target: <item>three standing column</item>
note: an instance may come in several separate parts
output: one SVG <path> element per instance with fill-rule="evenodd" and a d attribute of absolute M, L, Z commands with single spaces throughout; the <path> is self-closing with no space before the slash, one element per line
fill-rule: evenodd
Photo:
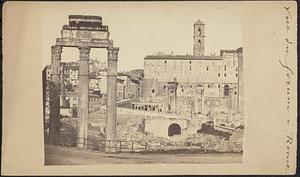
<path fill-rule="evenodd" d="M 117 66 L 118 54 L 119 48 L 109 48 L 107 49 L 108 53 L 108 62 L 107 83 L 107 92 L 106 113 L 106 131 L 105 129 L 106 140 L 115 140 L 116 138 L 116 119 L 117 105 L 116 101 L 117 95 Z"/>
<path fill-rule="evenodd" d="M 89 97 L 89 61 L 90 47 L 78 47 L 80 56 L 79 65 L 79 75 L 78 73 L 79 79 L 79 98 L 78 102 L 79 110 L 79 116 L 78 129 L 79 127 L 78 136 L 78 141 L 77 146 L 80 148 L 86 148 L 87 144 L 88 132 L 88 117 Z"/>
<path fill-rule="evenodd" d="M 62 47 L 60 46 L 52 46 L 51 49 L 51 54 L 52 52 L 51 59 L 51 79 L 49 85 L 49 90 L 50 88 L 49 95 L 50 113 L 49 117 L 50 127 L 49 135 L 50 133 L 50 144 L 55 145 L 57 145 L 59 142 L 60 119 L 60 92 L 61 88 L 60 71 L 60 63 L 61 59 Z"/>

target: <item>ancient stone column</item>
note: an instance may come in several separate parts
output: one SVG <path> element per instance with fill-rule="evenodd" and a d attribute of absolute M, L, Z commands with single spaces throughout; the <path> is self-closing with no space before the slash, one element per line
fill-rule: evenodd
<path fill-rule="evenodd" d="M 173 105 L 174 103 L 173 108 L 174 106 L 173 110 L 174 108 L 174 113 L 177 113 L 177 82 L 175 82 L 174 85 L 174 102 Z"/>
<path fill-rule="evenodd" d="M 65 79 L 64 72 L 65 68 L 65 64 L 61 63 L 60 67 L 61 71 L 61 96 L 60 107 L 67 107 L 66 93 L 65 89 L 65 85 L 64 81 Z"/>
<path fill-rule="evenodd" d="M 169 85 L 168 84 L 167 91 L 167 96 L 168 100 L 167 104 L 168 108 L 167 106 L 167 112 L 171 112 L 171 92 L 170 94 L 171 90 Z"/>
<path fill-rule="evenodd" d="M 49 90 L 50 88 L 49 95 L 50 113 L 49 117 L 50 125 L 50 133 L 49 131 L 50 137 L 50 144 L 56 145 L 59 143 L 59 139 L 60 121 L 60 91 L 61 87 L 60 74 L 60 63 L 61 59 L 62 47 L 60 46 L 52 46 L 51 51 L 52 54 L 51 59 L 51 79 L 49 85 Z"/>
<path fill-rule="evenodd" d="M 117 106 L 116 102 L 117 98 L 117 64 L 118 54 L 119 48 L 108 48 L 108 61 L 107 82 L 107 94 L 106 115 L 106 133 L 105 131 L 106 136 L 106 140 L 116 140 L 116 110 L 117 112 L 116 106 Z"/>
<path fill-rule="evenodd" d="M 200 89 L 201 101 L 201 111 L 199 112 L 204 113 L 205 112 L 204 109 L 204 89 L 202 88 Z"/>
<path fill-rule="evenodd" d="M 78 92 L 79 98 L 78 106 L 79 114 L 79 120 L 78 129 L 79 127 L 78 136 L 78 142 L 77 146 L 80 148 L 86 148 L 87 139 L 88 135 L 88 118 L 89 98 L 89 58 L 90 48 L 88 47 L 78 47 L 80 55 L 79 66 L 78 79 L 79 77 L 79 94 Z"/>
<path fill-rule="evenodd" d="M 243 75 L 243 48 L 239 48 L 238 50 L 237 48 L 238 56 L 238 108 L 239 112 L 244 113 L 244 86 L 243 81 L 244 83 L 243 78 L 244 78 Z"/>
<path fill-rule="evenodd" d="M 196 115 L 199 111 L 198 110 L 198 101 L 199 97 L 197 88 L 195 85 L 194 90 L 194 112 Z"/>

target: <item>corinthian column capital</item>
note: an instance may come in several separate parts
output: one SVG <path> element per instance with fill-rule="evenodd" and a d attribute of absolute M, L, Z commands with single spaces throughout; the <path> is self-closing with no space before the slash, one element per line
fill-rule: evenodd
<path fill-rule="evenodd" d="M 89 60 L 87 59 L 89 59 L 90 49 L 92 48 L 84 46 L 82 47 L 78 47 L 80 56 L 80 60 L 85 59 Z"/>
<path fill-rule="evenodd" d="M 51 72 L 52 70 L 51 74 L 53 75 L 57 75 L 60 74 L 60 68 L 59 70 L 61 58 L 62 48 L 62 46 L 60 46 L 54 45 L 56 46 L 52 46 L 51 49 L 52 56 L 51 57 Z"/>
<path fill-rule="evenodd" d="M 119 48 L 113 47 L 115 48 L 109 48 L 107 49 L 108 53 L 108 60 L 117 60 L 118 58 L 118 56 Z"/>
<path fill-rule="evenodd" d="M 52 46 L 51 49 L 52 55 L 56 57 L 59 57 L 59 60 L 62 52 L 62 46 L 60 46 L 54 45 L 56 46 Z"/>

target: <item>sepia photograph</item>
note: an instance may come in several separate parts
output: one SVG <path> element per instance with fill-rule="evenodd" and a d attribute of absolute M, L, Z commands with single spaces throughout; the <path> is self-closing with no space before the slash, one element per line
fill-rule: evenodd
<path fill-rule="evenodd" d="M 25 173 L 50 174 L 71 174 L 66 170 L 76 168 L 73 174 L 224 174 L 290 174 L 295 172 L 297 139 L 296 97 L 297 53 L 296 21 L 297 17 L 296 4 L 291 2 L 112 2 L 6 2 L 3 7 L 4 25 L 4 57 L 4 80 L 8 81 L 4 88 L 4 105 L 5 111 L 3 149 L 5 153 L 6 166 L 14 174 Z M 11 158 L 15 151 L 18 155 L 20 166 L 12 165 Z M 31 167 L 26 166 L 25 158 L 35 164 Z M 14 111 L 13 107 L 20 107 L 21 110 Z M 33 167 L 40 169 L 34 173 Z M 216 172 L 215 167 L 221 170 Z"/>
<path fill-rule="evenodd" d="M 160 30 L 171 29 L 165 32 L 177 37 L 172 39 L 172 45 L 166 44 L 168 48 L 178 50 L 177 44 L 181 42 L 180 37 L 192 42 L 188 45 L 182 45 L 180 51 L 186 50 L 186 54 L 178 53 L 171 51 L 154 51 L 159 47 L 148 49 L 156 52 L 154 54 L 142 52 L 143 45 L 138 46 L 133 42 L 126 43 L 144 57 L 139 58 L 125 51 L 123 56 L 127 55 L 137 61 L 127 66 L 118 67 L 119 62 L 130 58 L 119 58 L 118 54 L 122 52 L 122 39 L 116 47 L 110 37 L 109 24 L 100 15 L 66 15 L 67 24 L 61 24 L 60 34 L 49 50 L 49 64 L 42 70 L 43 92 L 45 159 L 45 165 L 72 164 L 117 163 L 237 163 L 242 161 L 244 124 L 243 107 L 243 49 L 240 38 L 234 36 L 241 33 L 236 23 L 238 33 L 231 32 L 231 36 L 220 38 L 219 41 L 228 41 L 226 38 L 232 39 L 227 46 L 224 42 L 224 48 L 217 53 L 207 53 L 218 49 L 212 48 L 213 44 L 205 46 L 206 41 L 214 42 L 214 38 L 209 35 L 221 36 L 222 30 L 213 30 L 215 34 L 205 32 L 211 28 L 209 23 L 196 18 L 189 26 L 191 34 L 187 32 L 176 34 L 172 24 L 161 20 L 165 26 Z M 140 44 L 146 44 L 151 38 L 154 44 L 157 37 L 168 39 L 168 34 L 149 34 L 144 40 L 140 40 Z M 139 33 L 144 29 L 138 19 L 130 18 L 135 22 L 128 28 L 134 28 Z M 67 51 L 74 55 L 61 55 L 67 47 Z M 125 39 L 134 37 L 134 33 L 130 33 Z M 241 45 L 232 49 L 232 43 Z M 50 32 L 57 33 L 52 27 Z M 157 26 L 153 20 L 153 29 Z M 99 50 L 108 53 L 103 55 Z M 92 49 L 95 55 L 90 55 Z M 206 52 L 205 47 L 210 47 Z M 123 28 L 116 25 L 115 28 Z M 176 22 L 180 26 L 180 21 Z"/>

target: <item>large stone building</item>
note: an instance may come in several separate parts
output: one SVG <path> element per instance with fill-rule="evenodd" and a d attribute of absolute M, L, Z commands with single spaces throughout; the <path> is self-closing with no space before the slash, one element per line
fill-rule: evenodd
<path fill-rule="evenodd" d="M 152 110 L 157 111 L 157 107 L 164 112 L 186 114 L 194 115 L 203 113 L 207 114 L 216 110 L 220 112 L 233 113 L 238 113 L 243 112 L 243 50 L 240 48 L 233 50 L 221 50 L 219 56 L 215 55 L 205 56 L 205 24 L 199 20 L 194 23 L 194 34 L 193 55 L 171 55 L 165 54 L 149 55 L 144 58 L 144 71 L 143 94 L 143 101 L 135 104 L 142 104 L 142 109 Z M 131 107 L 138 109 L 134 103 Z M 159 105 L 153 105 L 156 101 Z M 161 104 L 164 103 L 163 109 Z"/>

